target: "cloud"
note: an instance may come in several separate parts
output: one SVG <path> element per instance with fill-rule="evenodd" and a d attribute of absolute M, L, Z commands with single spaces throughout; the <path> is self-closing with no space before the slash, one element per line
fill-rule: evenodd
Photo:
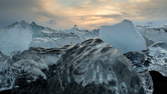
<path fill-rule="evenodd" d="M 73 26 L 74 24 L 78 24 L 79 26 L 86 27 L 94 27 L 106 24 L 110 24 L 115 23 L 124 19 L 130 19 L 134 21 L 140 21 L 161 20 L 165 20 L 167 16 L 167 0 L 1 0 L 0 3 L 0 10 L 2 14 L 1 16 L 0 14 L 0 20 L 2 20 L 0 23 L 7 23 L 12 20 L 12 21 L 20 19 L 25 19 L 39 21 L 37 22 L 44 23 L 57 27 L 61 27 L 66 28 Z"/>
<path fill-rule="evenodd" d="M 41 4 L 42 8 L 47 12 L 52 15 L 59 16 L 63 16 L 63 20 L 64 24 L 73 25 L 70 23 L 77 24 L 78 24 L 82 26 L 92 26 L 92 24 L 99 24 L 112 23 L 117 22 L 123 19 L 130 19 L 136 21 L 145 21 L 152 20 L 165 19 L 167 12 L 166 10 L 167 6 L 166 7 L 167 1 L 165 0 L 74 0 L 70 1 L 66 0 L 54 0 L 49 1 L 43 0 Z"/>
<path fill-rule="evenodd" d="M 107 23 L 107 21 L 111 22 L 115 20 L 115 18 L 119 18 L 115 16 L 118 15 L 119 15 L 120 18 L 120 14 L 119 11 L 115 11 L 115 8 L 113 7 L 107 10 L 108 6 L 103 6 L 104 3 L 104 1 L 96 0 L 83 0 L 85 1 L 72 0 L 72 2 L 76 1 L 77 3 L 75 5 L 71 5 L 71 1 L 69 4 L 61 2 L 58 0 L 50 1 L 42 0 L 41 5 L 42 9 L 46 11 L 47 13 L 52 15 L 52 17 L 57 16 L 61 19 L 57 19 L 58 20 L 62 19 L 61 20 L 61 22 L 57 22 L 57 25 L 60 26 L 66 26 L 64 27 L 73 26 L 75 24 L 77 24 L 84 27 L 89 27 L 89 25 L 96 24 L 100 24 Z M 102 2 L 103 2 L 103 3 L 99 3 Z"/>
<path fill-rule="evenodd" d="M 40 7 L 39 6 L 40 3 L 39 2 L 41 1 L 37 0 L 0 0 L 0 27 L 7 25 L 17 20 L 21 20 L 24 19 L 28 20 L 32 20 L 36 17 L 34 16 L 37 16 L 37 11 L 38 11 Z"/>

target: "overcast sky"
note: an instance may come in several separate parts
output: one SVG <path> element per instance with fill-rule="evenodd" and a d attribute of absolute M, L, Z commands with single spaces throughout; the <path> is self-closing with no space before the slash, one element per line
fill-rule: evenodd
<path fill-rule="evenodd" d="M 132 20 L 136 22 L 157 21 L 167 21 L 167 0 L 0 0 L 0 27 L 7 25 L 18 20 L 22 20 L 24 19 L 27 21 L 31 21 L 33 20 L 38 22 L 38 23 L 50 25 L 52 26 L 65 28 L 70 27 L 76 24 L 82 27 L 94 27 L 106 24 L 110 24 L 115 23 L 124 19 L 128 19 Z"/>

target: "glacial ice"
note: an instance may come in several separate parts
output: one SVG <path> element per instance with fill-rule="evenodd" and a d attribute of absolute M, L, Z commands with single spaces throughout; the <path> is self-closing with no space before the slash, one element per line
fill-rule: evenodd
<path fill-rule="evenodd" d="M 14 73 L 12 71 L 10 67 L 11 64 L 9 62 L 9 57 L 0 52 L 0 91 L 11 89 L 12 89 L 14 85 L 15 79 Z"/>
<path fill-rule="evenodd" d="M 150 71 L 154 70 L 152 71 L 157 71 L 161 73 L 162 75 L 167 77 L 167 43 L 163 42 L 158 42 L 149 47 L 148 56 L 149 56 L 151 60 L 151 65 L 150 63 L 149 69 Z"/>
<path fill-rule="evenodd" d="M 15 54 L 6 64 L 11 64 L 8 69 L 12 69 L 14 73 L 14 86 L 11 88 L 16 88 L 14 92 L 20 94 L 23 92 L 34 94 L 46 94 L 46 90 L 48 94 L 58 93 L 61 94 L 66 94 L 63 92 L 67 92 L 73 94 L 77 93 L 78 94 L 91 94 L 94 90 L 96 93 L 105 92 L 105 94 L 120 94 L 150 94 L 144 89 L 145 85 L 142 80 L 138 73 L 133 70 L 129 60 L 121 53 L 120 53 L 118 49 L 114 48 L 110 45 L 105 43 L 99 39 L 90 39 L 81 43 L 70 46 L 66 46 L 62 48 L 53 48 L 49 49 L 41 48 L 31 48 L 22 52 Z M 43 90 L 42 87 L 46 87 Z"/>
<path fill-rule="evenodd" d="M 134 51 L 133 52 L 129 52 L 124 54 L 131 62 L 128 63 L 131 63 L 132 67 L 140 76 L 140 77 L 142 80 L 143 86 L 146 88 L 144 88 L 147 93 L 145 94 L 152 94 L 153 92 L 153 84 L 151 76 L 148 71 L 148 64 L 152 62 L 147 62 L 147 58 L 148 59 L 146 54 L 142 52 L 138 52 Z"/>
<path fill-rule="evenodd" d="M 76 45 L 70 49 L 62 56 L 58 62 L 58 75 L 60 75 L 54 78 L 57 79 L 62 79 L 59 81 L 61 81 L 63 86 L 61 86 L 67 90 L 72 93 L 76 91 L 74 89 L 84 88 L 82 89 L 77 91 L 78 94 L 85 94 L 86 91 L 83 91 L 88 87 L 92 88 L 88 94 L 93 94 L 90 92 L 96 88 L 96 89 L 100 90 L 95 93 L 95 94 L 103 91 L 106 94 L 117 94 L 146 94 L 146 92 L 142 85 L 142 82 L 140 78 L 136 72 L 134 71 L 129 63 L 130 62 L 118 49 L 114 48 L 113 49 L 111 45 L 104 43 L 103 42 L 103 41 L 99 39 L 92 39 L 85 41 L 78 45 Z M 71 86 L 70 87 L 70 83 L 76 83 Z"/>
<path fill-rule="evenodd" d="M 118 48 L 124 53 L 131 51 L 138 51 L 145 50 L 146 48 L 146 43 L 144 39 L 140 33 L 136 31 L 134 24 L 130 21 L 128 20 L 124 20 L 123 22 L 110 26 L 102 26 L 100 30 L 100 38 L 106 42 L 112 44 L 113 47 Z"/>
<path fill-rule="evenodd" d="M 46 73 L 43 71 L 48 71 L 50 70 L 49 66 L 56 65 L 58 60 L 60 57 L 64 52 L 65 48 L 69 48 L 67 47 L 59 49 L 54 48 L 50 49 L 32 48 L 31 48 L 22 52 L 17 53 L 14 55 L 9 57 L 0 52 L 0 91 L 9 90 L 23 86 L 28 83 L 31 83 L 37 80 L 38 79 L 42 79 L 47 80 L 50 74 L 52 73 Z M 53 70 L 52 71 L 53 73 Z"/>
<path fill-rule="evenodd" d="M 140 26 L 142 27 L 138 27 L 138 31 L 145 37 L 150 40 L 155 41 L 153 42 L 158 42 L 162 41 L 167 43 L 167 36 L 166 38 L 167 34 L 167 27 L 155 27 L 157 28 L 153 27 L 144 27 Z"/>
<path fill-rule="evenodd" d="M 46 91 L 49 94 L 55 92 L 60 94 L 60 92 L 68 92 L 80 94 L 92 94 L 92 92 L 105 92 L 105 94 L 126 94 L 152 94 L 153 90 L 153 85 L 152 80 L 148 71 L 156 71 L 160 72 L 163 76 L 167 76 L 167 44 L 164 42 L 160 42 L 153 44 L 152 40 L 146 36 L 142 37 L 140 33 L 136 31 L 134 26 L 132 22 L 126 20 L 121 23 L 111 26 L 103 26 L 100 31 L 100 35 L 98 30 L 89 31 L 85 30 L 81 30 L 77 28 L 73 28 L 68 31 L 58 31 L 45 27 L 40 26 L 35 23 L 28 24 L 25 22 L 17 23 L 5 29 L 0 29 L 0 51 L 3 51 L 0 54 L 0 91 L 16 88 L 16 92 L 26 92 L 30 93 L 47 94 L 42 91 Z M 107 43 L 105 43 L 100 39 L 93 39 L 100 36 Z M 147 42 L 148 49 L 146 51 L 146 42 Z M 124 54 L 124 55 L 118 50 L 119 48 Z M 38 83 L 36 84 L 31 86 L 31 83 Z M 46 87 L 42 90 L 41 87 Z M 46 90 L 52 91 L 50 93 Z M 145 51 L 141 52 L 141 50 L 145 50 Z M 19 88 L 23 86 L 25 88 Z M 147 41 L 143 39 L 148 39 Z M 39 88 L 41 91 L 38 91 Z"/>
<path fill-rule="evenodd" d="M 4 54 L 9 56 L 13 54 L 15 52 L 19 51 L 23 51 L 29 48 L 29 46 L 32 40 L 32 33 L 30 29 L 26 28 L 21 28 L 13 27 L 15 28 L 7 29 L 0 29 L 0 51 L 4 53 Z"/>
<path fill-rule="evenodd" d="M 145 72 L 150 71 L 154 71 L 158 72 L 162 75 L 166 77 L 167 77 L 167 43 L 163 42 L 157 42 L 148 47 L 148 49 L 142 52 L 129 52 L 125 54 L 126 57 L 132 61 L 132 65 L 135 70 L 136 71 L 137 71 L 142 79 L 144 79 L 146 80 L 143 80 L 145 85 L 143 86 L 147 86 L 145 88 L 148 93 L 149 94 L 153 94 L 151 93 L 153 89 L 153 84 L 151 80 L 152 80 L 150 76 L 149 78 L 150 75 L 145 73 Z M 143 71 L 145 76 L 141 76 L 143 75 Z M 158 78 L 153 78 L 156 79 Z M 146 84 L 149 83 L 151 84 Z"/>
<path fill-rule="evenodd" d="M 90 31 L 90 30 L 79 29 L 77 26 L 75 26 L 70 29 L 65 30 L 65 32 L 68 32 L 73 33 L 78 36 L 80 36 L 78 37 L 82 40 L 80 41 L 83 41 L 94 38 L 98 38 L 99 36 L 99 29 L 95 29 Z"/>
<path fill-rule="evenodd" d="M 65 45 L 73 45 L 79 43 L 88 39 L 97 37 L 99 33 L 99 31 L 97 30 L 87 31 L 89 30 L 82 30 L 74 28 L 65 30 L 56 30 L 46 27 L 41 26 L 33 22 L 30 24 L 24 21 L 19 21 L 21 22 L 17 22 L 2 29 L 0 29 L 0 51 L 9 56 L 10 56 L 20 51 L 21 52 L 28 49 L 29 47 L 33 47 L 52 48 L 59 48 L 64 46 Z"/>
<path fill-rule="evenodd" d="M 59 48 L 60 48 L 64 46 L 65 45 L 69 45 L 76 44 L 82 41 L 80 39 L 79 37 L 72 36 L 74 37 L 57 37 L 59 38 L 52 37 L 54 38 L 44 37 L 34 38 L 30 45 L 30 47 L 35 47 L 50 48 L 56 48 L 54 47 Z"/>

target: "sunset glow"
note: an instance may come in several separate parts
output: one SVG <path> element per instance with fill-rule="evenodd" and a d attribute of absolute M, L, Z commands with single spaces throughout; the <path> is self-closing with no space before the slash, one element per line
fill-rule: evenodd
<path fill-rule="evenodd" d="M 41 23 L 45 23 L 56 27 L 67 28 L 72 26 L 75 24 L 79 25 L 81 27 L 90 27 L 95 28 L 101 25 L 107 24 L 111 24 L 115 23 L 124 19 L 129 19 L 135 21 L 150 21 L 157 20 L 166 19 L 167 13 L 166 7 L 167 1 L 167 0 L 38 0 L 34 1 L 32 0 L 28 1 L 24 0 L 15 0 L 26 4 L 25 9 L 17 6 L 17 5 L 11 7 L 16 7 L 20 10 L 19 11 L 14 8 L 12 12 L 15 11 L 20 13 L 14 14 L 16 15 L 14 19 L 12 16 L 12 20 L 20 18 L 20 14 L 21 14 L 21 18 L 26 19 L 24 18 L 37 21 Z M 9 13 L 5 11 L 4 15 Z M 1 0 L 5 2 L 9 1 L 10 0 L 4 1 L 6 0 Z M 31 8 L 26 8 L 26 6 Z M 5 18 L 5 16 L 2 17 Z M 1 10 L 3 9 L 2 7 Z"/>

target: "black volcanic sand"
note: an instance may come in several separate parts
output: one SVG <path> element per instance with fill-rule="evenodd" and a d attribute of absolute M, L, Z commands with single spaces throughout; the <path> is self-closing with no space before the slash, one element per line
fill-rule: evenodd
<path fill-rule="evenodd" d="M 152 77 L 154 85 L 154 93 L 152 94 L 167 94 L 167 77 L 162 76 L 161 74 L 155 71 L 150 71 L 150 73 Z"/>

